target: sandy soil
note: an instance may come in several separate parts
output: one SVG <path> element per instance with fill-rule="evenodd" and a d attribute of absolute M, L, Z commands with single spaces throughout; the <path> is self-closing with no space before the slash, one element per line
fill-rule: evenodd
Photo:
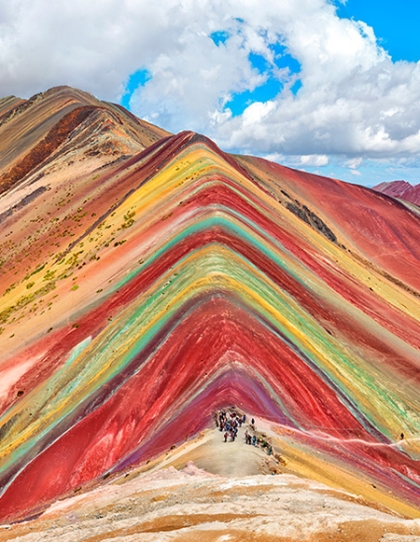
<path fill-rule="evenodd" d="M 239 428 L 237 437 L 233 442 L 229 437 L 227 442 L 224 442 L 224 433 L 219 430 L 209 431 L 205 438 L 192 450 L 188 454 L 188 461 L 193 461 L 197 467 L 211 473 L 228 477 L 236 477 L 270 473 L 270 468 L 275 472 L 279 466 L 278 462 L 272 457 L 270 458 L 264 450 L 257 446 L 249 445 L 245 445 L 245 431 L 247 431 L 252 435 L 268 435 L 267 429 L 259 429 L 259 420 L 256 420 L 255 432 L 248 423 Z M 180 461 L 175 460 L 171 464 L 178 468 L 183 468 L 185 465 L 185 457 Z"/>

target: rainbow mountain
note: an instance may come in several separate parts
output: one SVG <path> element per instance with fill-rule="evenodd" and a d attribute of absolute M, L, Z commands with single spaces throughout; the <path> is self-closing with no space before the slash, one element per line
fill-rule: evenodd
<path fill-rule="evenodd" d="M 12 522 L 34 516 L 56 499 L 110 480 L 178 446 L 212 426 L 214 411 L 232 405 L 271 424 L 287 471 L 362 496 L 366 502 L 409 517 L 420 517 L 420 272 L 420 218 L 418 209 L 366 188 L 290 169 L 260 158 L 226 154 L 206 137 L 188 131 L 173 135 L 133 116 L 121 107 L 68 87 L 58 87 L 24 101 L 10 96 L 0 101 L 0 522 Z"/>

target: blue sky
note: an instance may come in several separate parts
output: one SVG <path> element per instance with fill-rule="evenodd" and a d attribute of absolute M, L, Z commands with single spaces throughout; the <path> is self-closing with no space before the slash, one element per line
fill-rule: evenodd
<path fill-rule="evenodd" d="M 73 0 L 69 3 L 40 0 L 2 0 L 0 4 L 0 96 L 14 94 L 25 98 L 56 85 L 66 84 L 91 92 L 101 99 L 120 103 L 140 117 L 174 132 L 188 129 L 206 134 L 227 151 L 263 156 L 289 166 L 369 186 L 385 181 L 404 179 L 414 184 L 420 181 L 420 42 L 417 38 L 417 25 L 420 18 L 420 3 L 412 0 L 277 0 L 201 0 L 197 2 L 186 0 L 89 0 Z"/>
<path fill-rule="evenodd" d="M 418 62 L 420 58 L 419 24 L 420 20 L 420 2 L 411 0 L 348 0 L 344 3 L 336 1 L 337 11 L 339 17 L 364 21 L 373 28 L 379 44 L 389 53 L 393 61 L 401 61 Z M 420 183 L 420 171 L 418 166 L 412 166 L 401 163 L 390 163 L 386 161 L 376 161 L 368 160 L 359 168 L 359 172 L 368 180 L 367 184 L 372 186 L 380 182 L 399 179 L 403 179 L 415 184 Z M 357 182 L 347 170 L 337 163 L 329 166 L 326 172 L 322 171 L 318 168 L 307 168 L 308 170 L 327 175 L 332 174 L 337 177 L 348 181 Z"/>
<path fill-rule="evenodd" d="M 391 55 L 394 61 L 403 60 L 417 62 L 420 58 L 419 24 L 420 20 L 420 3 L 416 0 L 347 0 L 345 4 L 337 2 L 339 16 L 361 20 L 372 26 L 380 43 Z"/>
<path fill-rule="evenodd" d="M 246 152 L 261 155 L 288 165 L 309 171 L 371 186 L 381 182 L 404 178 L 416 185 L 420 180 L 419 170 L 416 158 L 398 154 L 390 161 L 384 151 L 367 153 L 363 149 L 357 154 L 352 148 L 347 152 L 332 152 L 326 147 L 324 152 L 307 152 L 306 145 L 302 145 L 302 154 L 299 153 L 298 145 L 294 144 L 291 152 L 285 152 L 281 147 L 277 153 L 275 146 L 268 144 L 266 150 L 261 142 L 253 148 L 252 145 L 243 146 L 244 138 L 238 143 L 223 140 L 217 133 L 210 130 L 204 130 L 225 148 L 234 152 Z M 420 4 L 403 0 L 398 3 L 388 0 L 377 1 L 348 0 L 344 3 L 337 0 L 334 5 L 338 19 L 364 23 L 374 35 L 376 46 L 386 54 L 393 65 L 397 63 L 416 63 L 420 58 L 420 42 L 417 38 L 417 22 L 420 18 Z M 298 56 L 293 54 L 286 39 L 268 42 L 268 49 L 272 55 L 271 59 L 262 51 L 250 51 L 247 56 L 251 69 L 263 77 L 263 81 L 254 86 L 226 93 L 221 113 L 229 112 L 231 116 L 231 126 L 235 127 L 234 119 L 241 117 L 252 104 L 266 104 L 276 100 L 280 101 L 282 94 L 287 92 L 297 98 L 305 82 L 299 78 L 302 66 Z M 121 103 L 127 107 L 131 105 L 131 97 L 153 77 L 146 68 L 135 73 L 130 79 Z M 236 31 L 225 27 L 208 34 L 217 48 L 226 48 Z M 281 70 L 288 70 L 288 78 L 278 76 Z M 136 113 L 136 102 L 132 106 Z M 327 119 L 330 124 L 334 119 Z"/>

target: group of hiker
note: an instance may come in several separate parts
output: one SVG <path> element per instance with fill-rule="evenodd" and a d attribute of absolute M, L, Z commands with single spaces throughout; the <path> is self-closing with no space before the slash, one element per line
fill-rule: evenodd
<path fill-rule="evenodd" d="M 228 442 L 228 438 L 231 442 L 235 441 L 238 434 L 238 430 L 242 425 L 246 423 L 246 415 L 238 413 L 234 408 L 225 410 L 223 409 L 215 413 L 215 419 L 216 425 L 223 434 L 224 442 Z M 272 455 L 273 451 L 272 445 L 264 438 L 264 435 L 257 435 L 255 431 L 255 421 L 252 417 L 248 428 L 245 432 L 245 443 L 248 445 L 258 446 L 266 450 L 268 455 Z M 248 431 L 252 431 L 253 435 Z"/>
<path fill-rule="evenodd" d="M 228 438 L 233 442 L 237 436 L 238 428 L 242 426 L 242 424 L 246 422 L 246 414 L 240 415 L 234 410 L 228 411 L 222 409 L 221 411 L 216 413 L 215 420 L 216 418 L 216 424 L 221 432 L 224 432 L 224 442 L 227 442 Z"/>

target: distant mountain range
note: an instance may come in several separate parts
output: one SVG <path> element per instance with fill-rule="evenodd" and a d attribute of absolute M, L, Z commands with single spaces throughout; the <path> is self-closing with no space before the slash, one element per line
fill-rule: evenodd
<path fill-rule="evenodd" d="M 401 180 L 390 182 L 384 182 L 372 188 L 375 190 L 382 193 L 396 198 L 401 199 L 414 204 L 420 206 L 420 184 L 416 185 L 412 185 L 408 182 Z"/>
<path fill-rule="evenodd" d="M 412 209 L 374 190 L 298 171 L 255 157 L 226 154 L 205 136 L 187 131 L 174 135 L 135 117 L 125 109 L 69 87 L 58 87 L 25 100 L 10 96 L 0 101 L 0 522 L 21 520 L 41 513 L 51 502 L 113 481 L 160 458 L 213 427 L 215 411 L 233 406 L 271 428 L 274 470 L 313 479 L 349 493 L 365 503 L 409 517 L 420 516 L 420 217 Z"/>

